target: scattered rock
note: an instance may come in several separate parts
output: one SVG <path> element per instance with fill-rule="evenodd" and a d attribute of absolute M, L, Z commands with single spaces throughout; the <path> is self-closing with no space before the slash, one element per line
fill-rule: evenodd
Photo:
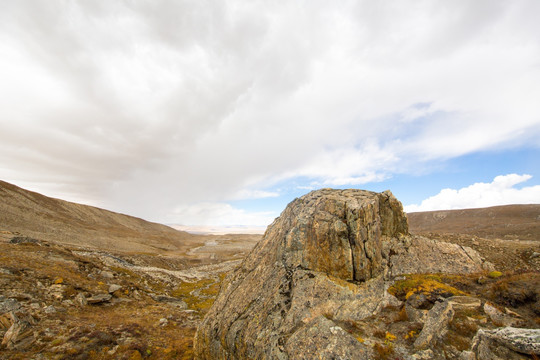
<path fill-rule="evenodd" d="M 9 313 L 4 314 L 0 315 L 0 330 L 8 330 L 12 323 Z"/>
<path fill-rule="evenodd" d="M 463 351 L 460 355 L 459 360 L 477 360 L 475 355 L 474 352 L 470 351 Z"/>
<path fill-rule="evenodd" d="M 489 331 L 484 331 L 484 335 L 491 338 L 504 345 L 510 349 L 522 353 L 532 355 L 540 355 L 540 329 L 527 329 L 508 327 Z"/>
<path fill-rule="evenodd" d="M 20 308 L 20 305 L 17 300 L 10 298 L 6 298 L 2 296 L 0 296 L 0 314 L 1 314 L 16 310 Z"/>
<path fill-rule="evenodd" d="M 483 309 L 486 315 L 488 315 L 492 322 L 500 326 L 513 326 L 518 325 L 521 321 L 520 319 L 513 316 L 508 315 L 499 310 L 495 307 L 486 302 L 484 305 Z"/>
<path fill-rule="evenodd" d="M 426 295 L 427 294 L 421 293 L 413 293 L 407 298 L 406 303 L 413 308 L 418 309 L 427 309 L 429 305 L 433 305 L 432 304 Z"/>
<path fill-rule="evenodd" d="M 85 306 L 89 303 L 88 302 L 84 294 L 82 293 L 78 293 L 75 297 L 74 299 L 77 304 L 81 306 Z"/>
<path fill-rule="evenodd" d="M 161 295 L 152 295 L 154 296 L 150 296 L 156 301 L 166 303 L 177 306 L 181 309 L 187 309 L 187 304 L 182 300 L 178 298 Z"/>
<path fill-rule="evenodd" d="M 482 302 L 480 299 L 474 297 L 468 296 L 454 296 L 447 299 L 447 301 L 452 305 L 453 309 L 458 310 L 462 310 L 466 309 L 473 310 L 478 310 L 481 308 Z"/>
<path fill-rule="evenodd" d="M 436 303 L 428 313 L 423 329 L 414 343 L 414 349 L 423 349 L 429 346 L 434 341 L 443 337 L 447 329 L 447 325 L 452 319 L 454 312 L 452 305 L 449 301 L 443 301 L 445 302 Z"/>
<path fill-rule="evenodd" d="M 53 298 L 56 300 L 63 300 L 64 296 L 65 285 L 59 284 L 53 284 L 47 290 L 52 297 Z"/>
<path fill-rule="evenodd" d="M 123 288 L 121 287 L 123 286 L 115 284 L 111 284 L 109 287 L 108 292 L 111 294 Z"/>
<path fill-rule="evenodd" d="M 45 313 L 50 314 L 55 313 L 57 312 L 56 308 L 52 305 L 49 306 L 44 309 L 44 311 Z"/>
<path fill-rule="evenodd" d="M 479 330 L 473 340 L 472 351 L 476 354 L 477 360 L 497 360 L 501 359 L 510 360 L 524 358 L 519 354 L 540 355 L 540 329 L 527 329 L 508 327 L 491 330 Z"/>
<path fill-rule="evenodd" d="M 94 305 L 97 304 L 105 303 L 110 301 L 112 297 L 110 294 L 98 294 L 96 295 L 95 295 L 86 299 L 87 303 L 90 304 Z"/>
<path fill-rule="evenodd" d="M 107 279 L 112 279 L 114 278 L 114 274 L 111 272 L 103 270 L 103 271 L 100 272 L 100 276 Z"/>
<path fill-rule="evenodd" d="M 27 237 L 18 236 L 11 238 L 12 239 L 8 242 L 11 244 L 38 244 L 41 242 L 38 240 L 33 238 Z"/>
<path fill-rule="evenodd" d="M 35 324 L 35 320 L 29 315 L 22 313 L 23 317 L 16 316 L 14 312 L 9 313 L 11 325 L 4 335 L 1 346 L 11 350 L 15 349 L 18 350 L 23 350 L 32 345 L 35 341 L 34 333 L 31 328 L 31 325 Z"/>

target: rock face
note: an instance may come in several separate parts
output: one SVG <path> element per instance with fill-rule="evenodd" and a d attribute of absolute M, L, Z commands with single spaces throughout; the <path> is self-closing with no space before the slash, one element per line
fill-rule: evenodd
<path fill-rule="evenodd" d="M 492 330 L 479 330 L 473 341 L 473 349 L 478 360 L 521 359 L 524 357 L 519 354 L 540 355 L 540 329 L 524 329 L 508 327 Z"/>
<path fill-rule="evenodd" d="M 481 271 L 485 265 L 477 254 L 470 249 L 450 244 L 440 244 L 424 238 L 411 237 L 408 233 L 408 224 L 400 202 L 389 192 L 377 193 L 359 190 L 338 190 L 325 189 L 312 192 L 291 202 L 279 217 L 268 228 L 265 235 L 240 266 L 224 281 L 220 294 L 198 329 L 195 339 L 195 354 L 198 359 L 249 359 L 254 358 L 287 359 L 310 358 L 316 345 L 316 354 L 324 354 L 323 358 L 344 358 L 357 359 L 372 358 L 371 349 L 350 336 L 340 336 L 345 332 L 337 323 L 345 321 L 358 321 L 376 314 L 387 305 L 399 305 L 400 301 L 386 292 L 392 277 L 400 274 L 452 270 L 457 273 Z"/>

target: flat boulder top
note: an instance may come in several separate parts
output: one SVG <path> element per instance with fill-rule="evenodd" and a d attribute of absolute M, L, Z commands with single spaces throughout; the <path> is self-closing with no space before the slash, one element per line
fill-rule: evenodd
<path fill-rule="evenodd" d="M 317 220 L 331 219 L 336 217 L 346 221 L 352 219 L 352 215 L 361 215 L 360 211 L 374 213 L 365 220 L 374 222 L 378 220 L 382 221 L 382 229 L 384 234 L 393 236 L 399 233 L 408 233 L 408 228 L 407 219 L 403 211 L 402 205 L 393 195 L 389 190 L 379 193 L 365 190 L 353 189 L 331 189 L 327 188 L 313 191 L 291 202 L 280 217 L 292 215 L 287 213 L 287 209 L 291 208 L 298 219 Z"/>
<path fill-rule="evenodd" d="M 288 268 L 301 267 L 325 273 L 346 280 L 363 281 L 381 274 L 381 257 L 382 243 L 385 238 L 408 234 L 407 219 L 400 202 L 388 191 L 381 193 L 362 190 L 349 189 L 345 190 L 321 189 L 307 194 L 291 202 L 276 221 L 269 226 L 262 243 L 274 242 L 282 249 L 277 252 L 284 252 L 285 264 Z"/>

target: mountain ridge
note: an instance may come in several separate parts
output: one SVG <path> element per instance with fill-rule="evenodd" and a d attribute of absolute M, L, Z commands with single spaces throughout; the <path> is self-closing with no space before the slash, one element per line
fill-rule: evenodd
<path fill-rule="evenodd" d="M 168 226 L 152 222 L 139 218 L 91 206 L 79 204 L 46 196 L 0 180 L 0 229 L 6 233 L 19 234 L 44 240 L 66 244 L 122 251 L 157 252 L 162 250 L 171 251 L 182 251 L 195 245 L 200 240 L 198 236 L 174 229 Z"/>
<path fill-rule="evenodd" d="M 423 212 L 415 212 L 407 213 L 411 232 L 416 233 L 456 233 L 473 235 L 488 238 L 514 239 L 525 240 L 540 240 L 540 204 L 514 204 L 482 208 L 451 210 L 439 210 Z"/>

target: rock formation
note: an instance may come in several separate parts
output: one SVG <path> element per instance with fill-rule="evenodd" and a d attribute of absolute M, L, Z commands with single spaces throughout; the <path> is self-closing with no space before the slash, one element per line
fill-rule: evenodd
<path fill-rule="evenodd" d="M 353 359 L 373 358 L 372 349 L 345 332 L 337 323 L 360 321 L 376 314 L 389 305 L 399 306 L 401 302 L 386 291 L 396 277 L 403 274 L 440 272 L 459 273 L 479 272 L 488 266 L 473 249 L 409 235 L 407 220 L 400 203 L 389 191 L 378 193 L 359 190 L 338 190 L 324 189 L 312 192 L 291 202 L 282 213 L 268 228 L 263 238 L 239 267 L 225 279 L 218 298 L 198 329 L 194 345 L 197 359 L 289 359 L 310 358 L 314 354 L 324 359 L 342 358 Z"/>

